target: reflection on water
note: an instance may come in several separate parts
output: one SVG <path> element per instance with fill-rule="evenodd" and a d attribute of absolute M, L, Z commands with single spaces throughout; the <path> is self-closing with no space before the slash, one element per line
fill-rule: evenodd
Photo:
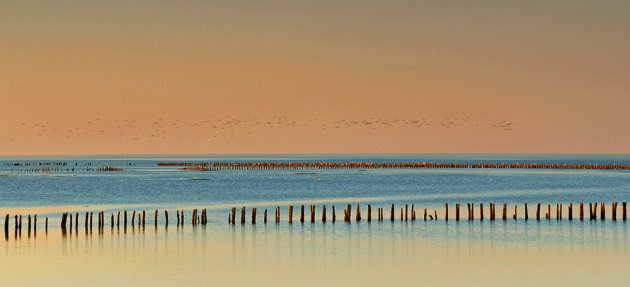
<path fill-rule="evenodd" d="M 560 222 L 510 221 L 504 222 L 386 221 L 367 223 L 328 223 L 233 225 L 212 222 L 207 225 L 190 226 L 110 227 L 90 229 L 51 229 L 32 236 L 5 240 L 3 244 L 3 258 L 0 269 L 2 285 L 56 283 L 60 285 L 111 284 L 163 284 L 170 283 L 190 284 L 206 282 L 229 285 L 270 283 L 291 284 L 314 284 L 319 283 L 383 285 L 393 283 L 409 285 L 426 284 L 441 284 L 503 285 L 509 282 L 502 278 L 510 278 L 512 283 L 568 284 L 591 285 L 587 283 L 620 285 L 630 279 L 622 264 L 628 255 L 628 225 L 624 222 Z M 560 280 L 558 271 L 570 275 Z"/>

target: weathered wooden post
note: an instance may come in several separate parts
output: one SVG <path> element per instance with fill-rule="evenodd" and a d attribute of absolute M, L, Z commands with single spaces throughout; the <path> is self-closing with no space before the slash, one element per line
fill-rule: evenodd
<path fill-rule="evenodd" d="M 625 221 L 626 221 L 626 202 L 622 202 L 622 220 Z"/>
<path fill-rule="evenodd" d="M 326 221 L 326 207 L 327 206 L 323 205 L 322 210 L 322 222 L 325 223 Z"/>
<path fill-rule="evenodd" d="M 394 219 L 395 216 L 394 213 L 394 204 L 391 204 L 391 213 L 390 217 L 391 221 L 394 221 L 395 217 Z"/>
<path fill-rule="evenodd" d="M 361 219 L 360 207 L 358 203 L 357 205 L 356 215 L 355 218 L 358 223 Z"/>
<path fill-rule="evenodd" d="M 45 232 L 47 232 L 48 228 L 48 217 L 46 217 L 45 220 Z"/>
<path fill-rule="evenodd" d="M 236 209 L 237 208 L 233 207 L 231 209 L 231 222 L 234 226 L 235 222 L 235 217 Z"/>
<path fill-rule="evenodd" d="M 251 221 L 252 224 L 256 224 L 256 218 L 257 208 L 253 207 L 255 208 L 252 208 Z"/>
<path fill-rule="evenodd" d="M 444 206 L 445 210 L 445 221 L 448 221 L 448 205 L 446 202 Z"/>
<path fill-rule="evenodd" d="M 548 204 L 547 213 L 547 218 L 545 219 L 550 220 L 551 218 L 551 216 L 550 209 L 551 211 L 550 204 Z"/>
<path fill-rule="evenodd" d="M 480 220 L 483 221 L 484 219 L 483 203 L 480 203 L 479 209 L 480 211 Z"/>
<path fill-rule="evenodd" d="M 367 211 L 367 221 L 370 222 L 371 222 L 371 206 L 372 205 L 368 204 Z"/>
<path fill-rule="evenodd" d="M 456 203 L 456 221 L 459 221 L 459 208 L 460 204 L 458 203 Z M 425 214 L 426 212 L 426 207 L 425 209 Z M 425 221 L 426 219 L 426 214 L 425 216 Z"/>
<path fill-rule="evenodd" d="M 416 218 L 415 213 L 415 206 L 416 205 L 412 204 L 411 209 L 411 213 L 412 221 L 415 221 Z"/>
<path fill-rule="evenodd" d="M 165 226 L 168 226 L 168 211 L 166 210 L 164 211 L 165 219 Z"/>
<path fill-rule="evenodd" d="M 245 224 L 245 207 L 243 206 L 241 210 L 241 224 Z"/>
<path fill-rule="evenodd" d="M 468 221 L 472 220 L 471 219 L 471 204 L 469 203 L 467 203 L 467 213 Z"/>
<path fill-rule="evenodd" d="M 181 217 L 181 226 L 184 226 L 185 222 L 184 217 L 184 210 L 181 210 L 180 219 Z M 232 223 L 234 224 L 235 214 L 235 212 L 232 219 Z"/>
<path fill-rule="evenodd" d="M 93 212 L 90 212 L 89 219 L 89 228 L 91 231 L 93 224 L 92 226 L 93 220 Z"/>
<path fill-rule="evenodd" d="M 291 224 L 292 224 L 293 208 L 293 206 L 291 205 L 289 206 L 288 207 L 288 223 Z"/>
<path fill-rule="evenodd" d="M 9 214 L 6 214 L 5 219 L 4 227 L 5 231 L 5 236 L 8 236 L 8 232 L 9 220 Z"/>
<path fill-rule="evenodd" d="M 617 202 L 613 202 L 612 204 L 611 202 L 611 217 L 613 221 L 616 221 L 616 218 Z"/>
<path fill-rule="evenodd" d="M 264 222 L 266 225 L 267 221 L 267 209 L 265 209 L 264 212 Z"/>
<path fill-rule="evenodd" d="M 579 220 L 582 221 L 584 220 L 583 203 L 581 201 L 579 204 Z"/>
<path fill-rule="evenodd" d="M 334 223 L 336 220 L 335 207 L 336 206 L 332 205 L 332 222 Z"/>
<path fill-rule="evenodd" d="M 505 202 L 503 205 L 503 211 L 502 218 L 505 222 L 506 219 L 507 209 L 507 205 Z"/>
<path fill-rule="evenodd" d="M 515 221 L 517 218 L 517 206 L 515 203 L 514 207 L 514 211 L 513 218 Z"/>
<path fill-rule="evenodd" d="M 540 208 L 541 204 L 539 203 L 537 203 L 536 212 L 536 220 L 539 221 L 540 219 Z"/>
<path fill-rule="evenodd" d="M 528 210 L 527 203 L 524 203 L 524 218 L 527 222 L 528 218 Z"/>
<path fill-rule="evenodd" d="M 568 218 L 571 222 L 573 218 L 573 214 L 572 203 L 569 203 L 568 212 Z"/>
<path fill-rule="evenodd" d="M 300 218 L 300 223 L 303 223 L 304 221 L 304 205 L 301 205 Z"/>
<path fill-rule="evenodd" d="M 279 224 L 280 222 L 280 209 L 278 205 L 276 208 L 276 224 Z"/>
<path fill-rule="evenodd" d="M 156 208 L 154 216 L 154 226 L 157 227 L 158 217 L 158 211 Z M 112 216 L 113 218 L 113 215 Z"/>
<path fill-rule="evenodd" d="M 605 204 L 606 203 L 602 202 L 600 204 L 600 220 L 603 221 L 605 220 Z"/>
<path fill-rule="evenodd" d="M 408 204 L 405 204 L 404 220 L 407 221 L 408 219 Z"/>

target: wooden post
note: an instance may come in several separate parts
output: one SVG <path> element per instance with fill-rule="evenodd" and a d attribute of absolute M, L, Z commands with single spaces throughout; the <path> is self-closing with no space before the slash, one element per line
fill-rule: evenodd
<path fill-rule="evenodd" d="M 569 203 L 568 212 L 568 218 L 571 222 L 573 218 L 573 208 L 572 203 Z"/>
<path fill-rule="evenodd" d="M 237 208 L 233 207 L 231 209 L 231 220 L 230 220 L 233 225 L 235 224 L 235 215 L 236 209 Z"/>
<path fill-rule="evenodd" d="M 336 219 L 335 208 L 334 204 L 333 206 L 332 204 L 332 222 L 334 223 Z"/>
<path fill-rule="evenodd" d="M 291 205 L 289 206 L 288 207 L 288 223 L 291 224 L 292 224 L 293 207 L 292 205 Z"/>
<path fill-rule="evenodd" d="M 503 205 L 503 211 L 502 218 L 505 222 L 506 218 L 507 209 L 507 205 L 505 202 Z"/>
<path fill-rule="evenodd" d="M 611 217 L 613 221 L 616 221 L 616 216 L 617 202 L 613 202 L 612 204 L 611 202 Z"/>
<path fill-rule="evenodd" d="M 256 224 L 256 218 L 257 208 L 253 207 L 255 208 L 252 208 L 251 220 L 252 224 Z"/>
<path fill-rule="evenodd" d="M 181 213 L 180 216 L 181 220 L 181 224 L 183 227 L 185 223 L 184 216 L 184 210 L 181 210 L 180 213 Z M 235 212 L 232 219 L 232 223 L 234 224 L 234 220 Z"/>
<path fill-rule="evenodd" d="M 327 206 L 323 205 L 322 210 L 322 222 L 325 223 L 326 221 L 326 207 Z"/>
<path fill-rule="evenodd" d="M 8 232 L 9 220 L 9 214 L 6 214 L 5 218 L 4 227 L 5 232 L 5 236 L 8 236 Z"/>
<path fill-rule="evenodd" d="M 111 226 L 110 226 L 113 230 L 114 224 L 114 215 L 112 212 L 111 217 Z"/>
<path fill-rule="evenodd" d="M 496 216 L 495 211 L 495 204 L 493 203 L 489 203 L 490 207 L 490 220 L 493 221 L 494 221 Z"/>
<path fill-rule="evenodd" d="M 48 225 L 48 217 L 46 217 L 45 220 L 45 230 L 47 233 Z"/>
<path fill-rule="evenodd" d="M 158 215 L 158 210 L 155 210 L 154 219 L 154 226 L 157 227 Z"/>
<path fill-rule="evenodd" d="M 550 204 L 548 204 L 547 213 L 546 219 L 549 220 L 550 220 L 551 215 L 550 210 Z"/>
<path fill-rule="evenodd" d="M 625 221 L 626 221 L 626 202 L 622 202 L 622 220 Z"/>
<path fill-rule="evenodd" d="M 449 204 L 445 203 L 445 221 L 448 221 L 448 205 Z"/>
<path fill-rule="evenodd" d="M 280 208 L 278 205 L 276 208 L 276 224 L 279 224 L 280 222 Z"/>
<path fill-rule="evenodd" d="M 403 211 L 404 211 L 402 207 L 401 206 L 400 213 L 400 221 L 403 221 L 404 217 L 404 215 Z"/>
<path fill-rule="evenodd" d="M 524 212 L 525 210 L 524 216 L 525 220 L 528 220 L 528 210 L 527 203 L 524 203 Z"/>
<path fill-rule="evenodd" d="M 483 221 L 484 219 L 483 203 L 480 203 L 480 208 L 479 206 L 480 214 L 480 220 Z"/>
<path fill-rule="evenodd" d="M 165 226 L 168 226 L 168 214 L 167 210 L 164 211 L 165 219 Z"/>
<path fill-rule="evenodd" d="M 371 222 L 371 206 L 372 205 L 368 204 L 367 211 L 367 221 L 370 222 Z"/>
<path fill-rule="evenodd" d="M 407 221 L 408 219 L 408 204 L 405 204 L 404 220 Z"/>
<path fill-rule="evenodd" d="M 605 220 L 605 204 L 606 203 L 602 202 L 600 204 L 600 218 L 601 216 L 600 220 L 603 221 Z"/>
<path fill-rule="evenodd" d="M 267 209 L 265 209 L 264 212 L 264 222 L 266 225 L 267 221 Z"/>
<path fill-rule="evenodd" d="M 89 227 L 91 231 L 92 228 L 93 216 L 93 212 L 90 212 L 89 219 Z"/>
<path fill-rule="evenodd" d="M 598 204 L 596 201 L 593 205 L 593 220 L 596 220 L 597 218 L 597 208 Z"/>
<path fill-rule="evenodd" d="M 412 221 L 415 221 L 416 218 L 415 213 L 415 206 L 416 205 L 412 204 L 411 209 L 411 213 Z"/>
<path fill-rule="evenodd" d="M 304 221 L 304 205 L 301 205 L 300 219 L 300 223 L 303 223 Z"/>
<path fill-rule="evenodd" d="M 245 224 L 245 207 L 243 206 L 241 210 L 241 224 Z"/>
<path fill-rule="evenodd" d="M 394 213 L 394 204 L 391 204 L 391 213 L 390 217 L 391 221 L 394 221 L 394 216 L 395 218 Z"/>
<path fill-rule="evenodd" d="M 516 220 L 517 218 L 517 206 L 515 203 L 514 208 L 514 212 L 513 219 Z"/>
<path fill-rule="evenodd" d="M 427 218 L 427 208 L 424 208 L 424 219 L 426 222 Z"/>
<path fill-rule="evenodd" d="M 471 203 L 470 206 L 470 220 L 474 220 L 474 203 Z"/>
<path fill-rule="evenodd" d="M 358 203 L 357 205 L 356 214 L 355 218 L 356 216 L 356 220 L 358 223 L 361 219 L 360 207 Z"/>
<path fill-rule="evenodd" d="M 459 221 L 459 208 L 460 204 L 458 203 L 456 203 L 456 221 Z M 425 221 L 426 219 L 426 214 L 425 216 Z M 426 209 L 425 210 L 426 212 Z"/>
<path fill-rule="evenodd" d="M 467 203 L 467 214 L 469 222 L 471 220 L 472 220 L 471 212 L 471 208 L 472 208 L 470 203 Z"/>
<path fill-rule="evenodd" d="M 579 220 L 582 221 L 584 220 L 583 203 L 581 201 L 579 204 Z"/>

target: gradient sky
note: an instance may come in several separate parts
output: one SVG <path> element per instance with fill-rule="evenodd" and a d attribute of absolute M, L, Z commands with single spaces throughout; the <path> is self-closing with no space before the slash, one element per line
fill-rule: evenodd
<path fill-rule="evenodd" d="M 200 1 L 50 1 L 0 1 L 0 155 L 45 154 L 234 153 L 461 153 L 475 152 L 556 153 L 630 153 L 630 1 Z"/>

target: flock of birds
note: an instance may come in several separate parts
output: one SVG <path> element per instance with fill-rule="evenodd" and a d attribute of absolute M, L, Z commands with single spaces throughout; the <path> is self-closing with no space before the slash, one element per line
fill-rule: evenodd
<path fill-rule="evenodd" d="M 112 121 L 99 118 L 87 120 L 70 128 L 62 128 L 54 126 L 49 121 L 35 122 L 22 121 L 20 125 L 25 129 L 31 130 L 39 137 L 55 136 L 70 140 L 76 137 L 109 137 L 113 136 L 126 137 L 134 141 L 149 139 L 162 139 L 173 138 L 181 140 L 191 133 L 180 133 L 188 129 L 194 129 L 199 131 L 197 140 L 210 134 L 212 138 L 223 137 L 234 137 L 239 134 L 257 132 L 267 130 L 296 128 L 301 129 L 317 129 L 321 132 L 352 129 L 379 130 L 395 127 L 411 128 L 415 129 L 429 127 L 433 124 L 425 118 L 412 118 L 408 119 L 396 118 L 382 118 L 372 117 L 361 119 L 353 119 L 323 120 L 316 118 L 303 120 L 293 119 L 283 115 L 267 117 L 236 118 L 228 115 L 222 118 L 198 121 L 183 119 L 171 119 L 157 118 L 153 120 L 139 120 L 125 119 Z M 462 118 L 445 118 L 436 125 L 441 128 L 451 129 L 465 127 L 477 127 L 482 125 L 469 117 Z M 490 124 L 494 128 L 509 131 L 513 129 L 514 123 L 503 120 Z M 9 139 L 15 142 L 15 137 Z"/>

